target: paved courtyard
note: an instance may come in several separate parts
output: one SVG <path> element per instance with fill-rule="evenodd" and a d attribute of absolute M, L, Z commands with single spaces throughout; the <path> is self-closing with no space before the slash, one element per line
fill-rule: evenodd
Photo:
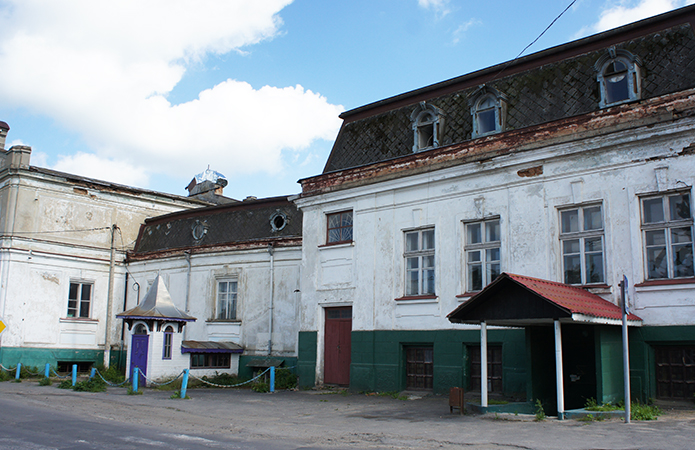
<path fill-rule="evenodd" d="M 227 436 L 257 442 L 280 443 L 292 448 L 432 449 L 464 448 L 475 449 L 690 449 L 695 447 L 695 405 L 674 404 L 656 421 L 625 424 L 620 420 L 585 422 L 573 420 L 559 421 L 553 418 L 537 423 L 533 416 L 513 415 L 462 415 L 449 413 L 448 399 L 440 396 L 429 396 L 404 400 L 383 396 L 333 391 L 285 391 L 263 394 L 246 389 L 189 389 L 190 400 L 170 399 L 173 392 L 145 389 L 143 395 L 127 395 L 125 388 L 111 388 L 105 393 L 76 392 L 49 386 L 39 386 L 35 380 L 25 380 L 21 383 L 7 382 L 0 383 L 0 401 L 15 402 L 75 416 L 101 424 L 118 423 L 146 425 L 159 432 L 184 433 L 192 436 L 205 435 Z"/>

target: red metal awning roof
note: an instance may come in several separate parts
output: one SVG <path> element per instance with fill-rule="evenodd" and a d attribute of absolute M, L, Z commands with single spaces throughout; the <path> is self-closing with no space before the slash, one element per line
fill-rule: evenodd
<path fill-rule="evenodd" d="M 483 320 L 491 324 L 524 326 L 547 322 L 556 319 L 567 322 L 577 322 L 619 324 L 622 319 L 622 312 L 619 306 L 592 293 L 583 288 L 521 275 L 502 273 L 496 280 L 480 292 L 458 307 L 447 316 L 452 323 L 478 323 Z M 640 325 L 642 319 L 634 314 L 630 314 L 627 321 L 632 325 Z"/>

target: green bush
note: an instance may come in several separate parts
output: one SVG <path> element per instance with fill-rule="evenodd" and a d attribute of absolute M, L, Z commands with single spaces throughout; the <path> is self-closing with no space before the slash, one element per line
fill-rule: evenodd
<path fill-rule="evenodd" d="M 39 380 L 39 386 L 50 386 L 52 383 L 51 379 L 47 377 L 44 377 Z"/>
<path fill-rule="evenodd" d="M 88 380 L 78 382 L 73 386 L 73 390 L 77 391 L 90 392 L 102 392 L 107 390 L 106 385 L 102 379 L 97 376 L 93 378 Z"/>
<path fill-rule="evenodd" d="M 588 411 L 606 412 L 620 410 L 624 410 L 624 405 L 623 407 L 622 402 L 618 404 L 613 404 L 609 402 L 602 405 L 598 405 L 596 400 L 593 398 L 591 398 L 586 401 L 584 409 Z"/>
<path fill-rule="evenodd" d="M 119 370 L 115 366 L 111 366 L 107 369 L 104 369 L 103 365 L 99 365 L 95 367 L 99 373 L 105 380 L 111 383 L 117 384 L 122 383 L 125 379 L 125 375 Z M 98 377 L 98 375 L 95 376 Z"/>
<path fill-rule="evenodd" d="M 658 406 L 653 405 L 649 405 L 633 402 L 631 405 L 631 418 L 635 420 L 657 420 L 658 416 L 662 414 L 662 412 Z"/>
<path fill-rule="evenodd" d="M 225 386 L 231 386 L 239 384 L 249 380 L 245 378 L 239 378 L 238 375 L 234 375 L 226 373 L 218 373 L 216 372 L 214 376 L 203 376 L 202 379 L 211 383 L 220 385 Z"/>
<path fill-rule="evenodd" d="M 61 389 L 72 389 L 72 384 L 71 380 L 62 380 L 57 387 Z"/>
<path fill-rule="evenodd" d="M 276 369 L 275 376 L 275 388 L 283 390 L 296 388 L 297 384 L 297 375 L 293 373 L 290 369 L 278 368 L 280 369 Z"/>
<path fill-rule="evenodd" d="M 265 393 L 270 392 L 270 388 L 268 383 L 261 381 L 257 381 L 253 383 L 252 384 L 251 388 L 254 392 Z"/>

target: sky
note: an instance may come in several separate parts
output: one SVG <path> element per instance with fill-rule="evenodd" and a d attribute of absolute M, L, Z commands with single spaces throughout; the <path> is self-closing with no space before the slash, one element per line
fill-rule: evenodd
<path fill-rule="evenodd" d="M 342 122 L 339 113 L 513 59 L 569 6 L 573 4 L 525 55 L 690 4 L 695 0 L 545 0 L 506 1 L 432 0 L 122 0 L 0 0 L 0 120 L 10 125 L 6 146 L 25 145 L 32 146 L 31 165 L 172 194 L 186 195 L 185 186 L 208 167 L 225 175 L 229 183 L 223 194 L 236 199 L 296 194 L 300 192 L 299 179 L 321 174 Z"/>

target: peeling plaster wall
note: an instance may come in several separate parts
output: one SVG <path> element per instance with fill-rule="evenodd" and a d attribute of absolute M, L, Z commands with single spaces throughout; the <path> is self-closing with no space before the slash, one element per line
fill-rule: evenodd
<path fill-rule="evenodd" d="M 270 257 L 266 248 L 243 249 L 206 253 L 201 252 L 191 255 L 190 297 L 188 314 L 196 317 L 197 321 L 186 323 L 184 340 L 235 342 L 244 348 L 244 355 L 267 356 L 270 297 Z M 272 351 L 273 356 L 297 357 L 297 332 L 299 325 L 298 311 L 301 252 L 301 247 L 276 247 L 274 253 L 274 283 Z M 185 312 L 187 272 L 187 262 L 180 251 L 178 255 L 146 260 L 133 261 L 129 266 L 128 302 L 125 310 L 137 306 L 138 296 L 135 283 L 140 285 L 139 299 L 144 299 L 147 289 L 158 273 L 162 275 L 175 305 Z M 216 321 L 217 281 L 226 279 L 237 280 L 237 321 Z"/>
<path fill-rule="evenodd" d="M 468 291 L 465 280 L 464 221 L 493 217 L 500 217 L 502 271 L 558 281 L 563 281 L 559 229 L 559 208 L 595 202 L 603 204 L 605 233 L 604 259 L 607 286 L 591 290 L 616 304 L 620 294 L 618 284 L 624 273 L 630 281 L 630 302 L 634 312 L 644 319 L 644 325 L 695 325 L 695 283 L 653 286 L 633 286 L 645 281 L 639 195 L 689 188 L 695 183 L 695 156 L 687 150 L 695 141 L 695 120 L 687 117 L 678 121 L 613 133 L 607 128 L 602 136 L 543 147 L 532 152 L 504 155 L 481 162 L 473 162 L 423 173 L 370 183 L 366 177 L 359 187 L 313 193 L 296 201 L 304 213 L 301 331 L 317 331 L 317 381 L 322 380 L 323 350 L 323 308 L 327 306 L 353 305 L 353 331 L 462 329 L 466 326 L 451 324 L 445 316 L 467 298 L 456 297 Z M 404 296 L 404 231 L 421 227 L 435 227 L 436 299 L 394 300 Z M 326 214 L 351 209 L 354 217 L 354 243 L 325 247 Z"/>
<path fill-rule="evenodd" d="M 25 170 L 0 173 L 0 314 L 8 328 L 0 337 L 0 362 L 8 366 L 16 362 L 4 361 L 2 350 L 11 350 L 15 355 L 24 348 L 52 350 L 62 349 L 104 351 L 112 223 L 118 225 L 120 231 L 116 236 L 116 260 L 113 296 L 113 313 L 119 312 L 123 304 L 125 271 L 122 265 L 126 250 L 131 247 L 145 218 L 196 206 L 193 202 L 154 193 L 135 193 L 130 190 L 100 189 L 96 186 L 89 187 L 57 177 Z M 72 280 L 93 283 L 90 316 L 85 319 L 67 318 L 69 284 Z M 110 328 L 111 342 L 120 343 L 121 325 L 119 321 L 112 319 Z M 55 364 L 55 359 L 39 362 Z"/>

